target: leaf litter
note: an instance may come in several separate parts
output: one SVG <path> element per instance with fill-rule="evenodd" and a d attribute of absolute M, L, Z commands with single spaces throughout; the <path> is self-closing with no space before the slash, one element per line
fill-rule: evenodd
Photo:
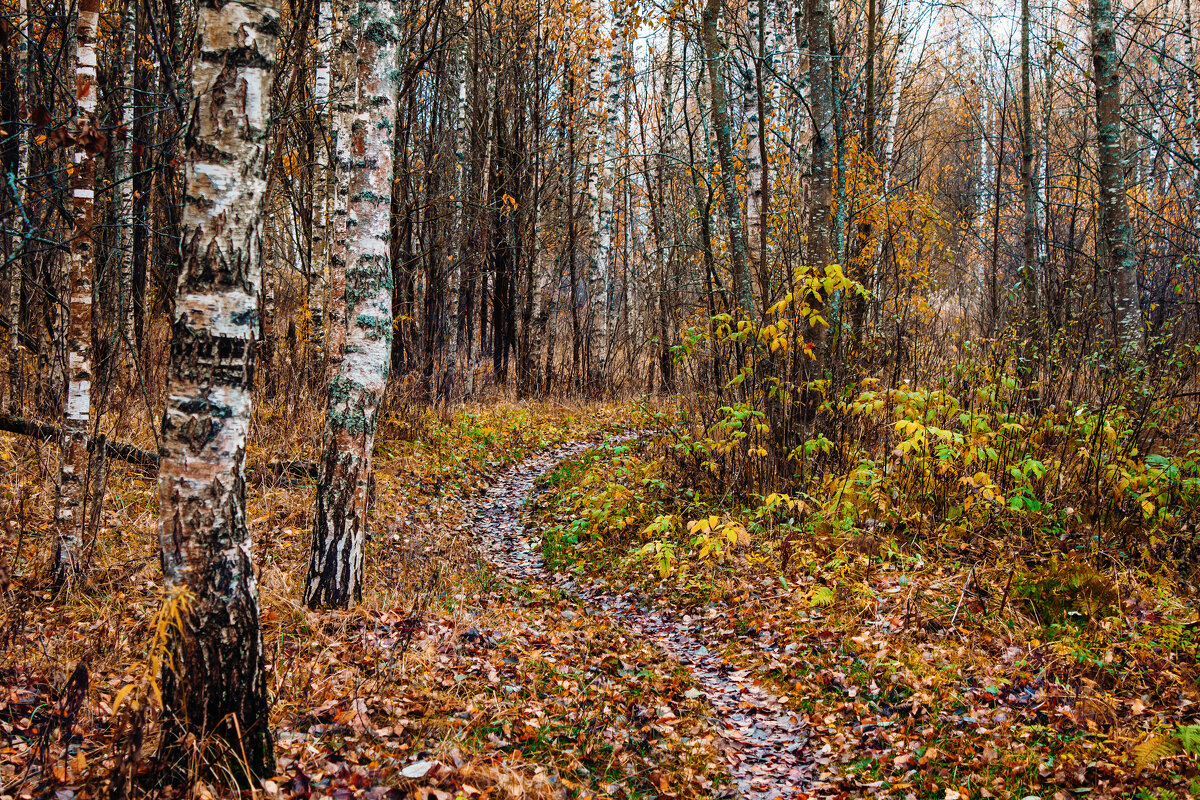
<path fill-rule="evenodd" d="M 686 698 L 705 700 L 722 735 L 724 755 L 740 796 L 753 800 L 805 797 L 811 782 L 811 761 L 806 757 L 807 729 L 796 714 L 755 679 L 752 669 L 739 669 L 704 645 L 700 620 L 676 610 L 649 604 L 631 592 L 619 592 L 599 581 L 547 570 L 538 536 L 524 525 L 521 511 L 533 494 L 536 480 L 562 461 L 593 446 L 588 443 L 577 443 L 531 458 L 508 471 L 474 506 L 474 514 L 468 524 L 480 539 L 487 560 L 508 578 L 554 588 L 570 598 L 583 614 L 610 620 L 652 642 L 671 658 L 688 669 L 698 687 L 685 693 Z M 668 707 L 660 710 L 660 720 L 674 715 Z"/>

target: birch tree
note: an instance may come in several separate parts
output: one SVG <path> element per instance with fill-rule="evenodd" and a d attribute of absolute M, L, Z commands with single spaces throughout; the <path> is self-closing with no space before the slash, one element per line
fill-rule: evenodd
<path fill-rule="evenodd" d="M 245 461 L 258 316 L 265 153 L 280 12 L 270 1 L 201 0 L 191 90 L 195 99 L 185 146 L 182 260 L 160 446 L 159 533 L 163 573 L 168 587 L 178 591 L 185 605 L 184 623 L 175 633 L 172 656 L 161 677 L 167 750 L 179 758 L 192 741 L 205 743 L 217 752 L 208 754 L 262 777 L 271 775 L 273 760 L 255 570 L 245 512 Z"/>
<path fill-rule="evenodd" d="M 95 252 L 93 233 L 95 166 L 93 155 L 102 145 L 95 118 L 97 98 L 95 38 L 99 21 L 100 0 L 80 0 L 77 11 L 75 69 L 77 108 L 72 133 L 72 175 L 74 222 L 70 245 L 70 283 L 67 388 L 63 414 L 61 463 L 55 507 L 56 547 L 52 580 L 58 586 L 72 582 L 83 569 L 83 530 L 88 463 L 87 442 L 91 390 L 92 286 Z"/>
<path fill-rule="evenodd" d="M 608 301 L 614 216 L 613 211 L 614 194 L 609 176 L 616 156 L 620 114 L 619 95 L 623 69 L 624 37 L 620 12 L 614 11 L 610 32 L 610 46 L 605 91 L 600 90 L 600 71 L 594 59 L 592 73 L 589 77 L 589 91 L 598 97 L 599 109 L 597 125 L 599 140 L 594 164 L 589 174 L 588 196 L 592 211 L 592 235 L 589 264 L 589 313 L 592 325 L 592 335 L 589 340 L 587 379 L 593 390 L 598 390 L 605 367 L 604 361 L 609 347 L 608 314 Z"/>
<path fill-rule="evenodd" d="M 346 265 L 344 287 L 344 317 L 330 321 L 330 325 L 345 325 L 344 343 L 335 355 L 338 367 L 329 387 L 323 447 L 305 597 L 307 605 L 349 607 L 361 599 L 368 488 L 375 428 L 389 369 L 392 328 L 391 301 L 392 276 L 389 252 L 392 170 L 398 84 L 397 56 L 399 40 L 398 8 L 394 0 L 362 0 L 353 21 L 358 33 L 357 114 L 349 132 L 351 163 L 347 233 L 354 266 Z"/>
<path fill-rule="evenodd" d="M 334 0 L 320 0 L 314 70 L 314 101 L 318 107 L 314 129 L 316 144 L 314 175 L 315 186 L 312 228 L 312 262 L 309 266 L 307 297 L 309 320 L 308 340 L 315 366 L 323 366 L 325 359 L 324 338 L 325 332 L 324 307 L 329 268 L 330 243 L 328 230 L 334 207 L 336 182 L 334 172 L 330 169 L 331 155 L 337 135 L 332 92 L 331 67 L 331 53 L 334 37 Z"/>
<path fill-rule="evenodd" d="M 1122 351 L 1128 354 L 1140 353 L 1145 340 L 1137 285 L 1136 264 L 1125 179 L 1126 159 L 1122 142 L 1120 85 L 1112 0 L 1090 0 L 1091 51 L 1096 98 L 1096 116 L 1098 157 L 1097 174 L 1100 233 L 1104 244 L 1102 261 L 1105 265 L 1116 338 Z"/>
<path fill-rule="evenodd" d="M 8 263 L 9 291 L 7 315 L 8 327 L 4 349 L 9 360 L 7 406 L 10 413 L 19 414 L 21 409 L 20 385 L 21 381 L 19 336 L 27 245 L 32 235 L 30 216 L 25 204 L 31 127 L 28 123 L 18 123 L 16 149 L 15 171 L 5 175 L 7 186 L 0 189 L 0 194 L 8 191 L 19 221 L 15 247 Z M 29 25 L 28 0 L 18 0 L 18 11 L 16 23 L 16 92 L 17 106 L 27 102 L 31 89 L 29 79 Z"/>
<path fill-rule="evenodd" d="M 766 18 L 769 14 L 766 0 L 750 0 L 748 7 L 751 55 L 743 71 L 742 101 L 745 124 L 746 154 L 746 180 L 747 254 L 755 272 L 760 272 L 766 248 L 766 155 L 765 128 L 767 116 L 765 107 L 764 76 L 764 61 L 766 57 Z"/>

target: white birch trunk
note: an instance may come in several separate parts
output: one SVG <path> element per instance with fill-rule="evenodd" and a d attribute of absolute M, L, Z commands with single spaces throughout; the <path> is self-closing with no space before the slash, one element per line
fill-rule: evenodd
<path fill-rule="evenodd" d="M 1193 0 L 1185 0 L 1184 4 L 1186 73 L 1189 85 L 1188 110 L 1188 124 L 1191 161 L 1193 166 L 1192 174 L 1193 220 L 1200 216 L 1200 80 L 1197 75 L 1197 64 L 1194 47 L 1194 25 L 1192 5 Z"/>
<path fill-rule="evenodd" d="M 898 35 L 895 59 L 895 71 L 890 103 L 890 114 L 886 136 L 882 168 L 884 172 L 884 191 L 885 199 L 890 190 L 892 174 L 892 163 L 895 150 L 895 141 L 897 132 L 904 75 L 905 41 L 905 29 L 908 0 L 899 0 L 897 31 Z"/>
<path fill-rule="evenodd" d="M 894 155 L 904 75 L 905 17 L 909 0 L 899 0 L 897 19 L 897 43 L 896 47 L 893 84 L 890 99 L 890 111 L 884 146 L 883 160 L 880 166 L 884 176 L 882 196 L 880 202 L 886 204 L 889 200 L 893 172 L 892 165 Z M 880 286 L 882 264 L 881 259 L 871 258 L 874 264 L 871 285 L 873 292 Z M 885 224 L 880 226 L 872 248 L 873 253 L 880 252 L 889 226 Z M 879 302 L 870 303 L 870 327 L 874 328 L 878 325 Z"/>
<path fill-rule="evenodd" d="M 126 86 L 122 114 L 122 127 L 125 133 L 116 149 L 116 162 L 114 168 L 114 179 L 117 183 L 117 207 L 115 216 L 118 227 L 119 240 L 118 250 L 121 261 L 120 274 L 120 305 L 122 337 L 128 362 L 132 365 L 134 333 L 133 292 L 133 194 L 132 167 L 133 129 L 135 113 L 134 75 L 136 68 L 136 3 L 130 2 L 125 12 L 123 38 Z"/>
<path fill-rule="evenodd" d="M 612 23 L 606 92 L 603 96 L 599 125 L 599 146 L 596 152 L 597 163 L 589 176 L 589 198 L 592 204 L 592 242 L 589 263 L 589 313 L 592 323 L 592 333 L 588 343 L 588 378 L 593 391 L 598 391 L 605 371 L 605 362 L 609 345 L 609 308 L 610 271 L 614 216 L 612 183 L 610 176 L 616 156 L 620 119 L 620 89 L 624 67 L 623 59 L 624 41 L 620 17 L 615 17 Z M 590 86 L 596 86 L 596 96 L 600 96 L 598 88 L 599 77 L 595 74 L 589 81 Z"/>
<path fill-rule="evenodd" d="M 398 12 L 396 0 L 361 0 L 358 9 L 358 110 L 350 134 L 353 169 L 350 180 L 350 214 L 347 230 L 354 266 L 346 270 L 344 297 L 346 328 L 345 340 L 329 390 L 320 478 L 318 483 L 313 536 L 305 596 L 306 605 L 349 607 L 361 599 L 368 491 L 374 434 L 388 374 L 392 333 L 391 294 L 392 283 L 389 244 L 393 155 L 399 72 L 396 67 L 399 41 Z"/>
<path fill-rule="evenodd" d="M 333 190 L 331 201 L 333 234 L 329 234 L 327 220 L 326 267 L 328 295 L 324 317 L 325 324 L 323 386 L 337 373 L 345 340 L 347 323 L 345 298 L 349 227 L 351 176 L 353 169 L 351 150 L 351 129 L 354 122 L 358 79 L 357 60 L 358 37 L 353 26 L 345 24 L 340 35 L 334 65 L 334 78 L 339 82 L 334 91 L 331 137 L 334 151 Z"/>
<path fill-rule="evenodd" d="M 266 146 L 279 17 L 273 1 L 201 0 L 198 10 L 198 47 L 191 79 L 193 114 L 185 154 L 182 260 L 160 446 L 159 529 L 163 574 L 168 587 L 182 591 L 188 603 L 184 624 L 177 633 L 170 665 L 161 674 L 167 753 L 191 754 L 198 741 L 237 773 L 245 769 L 258 778 L 272 775 L 274 759 L 267 721 L 268 699 L 264 674 L 257 585 L 245 510 L 245 457 L 251 407 L 253 366 L 258 325 Z"/>
<path fill-rule="evenodd" d="M 99 0 L 80 0 L 76 32 L 75 78 L 77 106 L 73 131 L 72 174 L 74 221 L 70 245 L 70 289 L 68 335 L 68 369 L 62 428 L 62 460 L 57 488 L 55 511 L 56 549 L 53 570 L 54 583 L 60 586 L 74 581 L 82 570 L 83 531 L 88 460 L 86 440 L 90 411 L 91 376 L 92 280 L 95 245 L 92 234 L 94 205 L 95 165 L 92 151 L 98 145 L 95 113 L 97 100 L 95 39 L 99 21 Z"/>
<path fill-rule="evenodd" d="M 8 409 L 14 415 L 21 414 L 20 371 L 21 360 L 19 334 L 21 319 L 21 299 L 23 290 L 25 257 L 29 238 L 32 233 L 28 210 L 25 206 L 30 137 L 30 124 L 20 122 L 17 137 L 16 174 L 10 173 L 6 176 L 19 218 L 20 235 L 9 265 L 8 333 L 5 348 L 9 358 L 8 373 L 9 384 Z M 28 0 L 18 0 L 18 15 L 16 23 L 17 94 L 18 102 L 28 105 L 31 89 L 28 72 L 28 52 L 29 30 Z"/>
<path fill-rule="evenodd" d="M 314 200 L 312 234 L 312 256 L 308 269 L 307 301 L 309 318 L 307 337 L 311 361 L 320 369 L 324 367 L 325 307 L 329 268 L 330 246 L 328 229 L 335 205 L 336 189 L 336 177 L 330 163 L 330 155 L 335 146 L 334 142 L 338 134 L 334 119 L 334 107 L 331 89 L 331 53 L 334 35 L 334 0 L 320 0 L 314 74 L 314 101 L 317 107 L 316 146 L 314 173 Z"/>
<path fill-rule="evenodd" d="M 763 237 L 763 163 L 761 155 L 761 121 L 759 99 L 757 95 L 757 62 L 763 55 L 763 40 L 760 34 L 765 0 L 749 0 L 747 12 L 753 55 L 742 65 L 741 100 L 745 127 L 746 153 L 745 157 L 746 179 L 747 256 L 756 271 L 762 256 L 761 245 Z"/>

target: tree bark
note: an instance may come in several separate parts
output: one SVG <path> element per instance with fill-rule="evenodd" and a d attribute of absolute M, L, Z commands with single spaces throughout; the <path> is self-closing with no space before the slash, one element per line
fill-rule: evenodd
<path fill-rule="evenodd" d="M 181 590 L 187 606 L 182 625 L 175 633 L 172 657 L 161 675 L 166 753 L 172 761 L 185 758 L 192 742 L 203 743 L 208 759 L 217 759 L 240 780 L 271 775 L 274 763 L 262 649 L 257 586 L 245 513 L 245 455 L 250 416 L 260 272 L 264 169 L 279 14 L 272 2 L 202 0 L 199 7 L 198 49 L 191 81 L 194 114 L 186 146 L 182 258 L 160 449 L 159 491 L 161 563 L 168 588 Z"/>
<path fill-rule="evenodd" d="M 1034 172 L 1033 121 L 1031 75 L 1030 32 L 1031 25 L 1029 0 L 1021 0 L 1021 31 L 1020 54 L 1021 89 L 1021 142 L 1022 146 L 1021 175 L 1023 210 L 1023 226 L 1022 233 L 1023 257 L 1020 269 L 1021 305 L 1019 329 L 1021 338 L 1016 371 L 1023 384 L 1028 384 L 1033 375 L 1032 353 L 1037 315 L 1036 304 L 1035 254 L 1037 231 L 1036 196 Z"/>
<path fill-rule="evenodd" d="M 1104 243 L 1104 258 L 1114 321 L 1115 335 L 1120 349 L 1128 355 L 1140 354 L 1144 346 L 1144 329 L 1137 285 L 1136 264 L 1125 179 L 1126 159 L 1122 142 L 1120 112 L 1121 106 L 1117 51 L 1112 0 L 1090 0 L 1091 45 L 1096 98 L 1097 141 L 1099 154 L 1097 170 L 1099 201 L 1100 230 Z"/>
<path fill-rule="evenodd" d="M 360 4 L 356 19 L 358 30 L 358 115 L 350 132 L 352 172 L 347 237 L 353 242 L 354 269 L 347 269 L 344 292 L 346 334 L 337 373 L 330 383 L 310 561 L 304 600 L 310 606 L 350 607 L 361 599 L 368 492 L 374 434 L 389 368 L 392 331 L 391 296 L 392 284 L 389 245 L 393 152 L 399 77 L 396 67 L 399 41 L 398 10 L 395 0 L 368 0 Z"/>
<path fill-rule="evenodd" d="M 308 324 L 307 329 L 308 357 L 317 374 L 324 378 L 326 357 L 325 342 L 325 307 L 331 245 L 329 231 L 336 195 L 336 171 L 330 167 L 336 147 L 335 140 L 338 134 L 335 118 L 331 73 L 331 53 L 334 41 L 334 0 L 318 0 L 319 4 L 314 73 L 314 101 L 317 111 L 313 132 L 315 139 L 314 191 L 315 201 L 312 211 L 312 258 L 309 268 L 307 291 Z"/>
<path fill-rule="evenodd" d="M 55 511 L 55 534 L 56 544 L 52 580 L 57 587 L 69 584 L 82 572 L 83 529 L 85 518 L 88 460 L 86 441 L 90 412 L 92 360 L 92 283 L 95 253 L 93 229 L 95 175 L 94 153 L 102 148 L 102 137 L 95 117 L 97 98 L 95 38 L 99 21 L 100 0 L 80 0 L 77 13 L 75 76 L 77 110 L 72 135 L 74 141 L 72 175 L 74 219 L 70 248 L 71 261 L 68 336 L 68 368 L 66 398 L 63 408 L 62 460 L 57 488 Z"/>
<path fill-rule="evenodd" d="M 467 257 L 469 242 L 465 216 L 467 122 L 467 27 L 471 14 L 470 0 L 464 0 L 462 11 L 463 33 L 456 54 L 454 68 L 457 93 L 454 139 L 455 178 L 453 222 L 451 228 L 452 245 L 450 274 L 447 281 L 446 324 L 446 342 L 443 371 L 438 394 L 440 404 L 447 406 L 454 401 L 458 361 L 460 314 L 460 288 L 462 280 L 462 265 Z"/>
<path fill-rule="evenodd" d="M 154 120 L 152 100 L 156 87 L 155 71 L 151 64 L 150 38 L 146 32 L 148 11 L 146 2 L 137 2 L 135 16 L 134 57 L 132 95 L 135 110 L 131 133 L 131 185 L 132 193 L 130 210 L 132 226 L 131 237 L 131 280 L 130 299 L 132 326 L 131 332 L 133 349 L 139 356 L 143 352 L 146 292 L 149 274 L 149 251 L 151 236 L 149 221 L 153 183 L 152 159 L 150 149 L 154 133 Z"/>
<path fill-rule="evenodd" d="M 809 53 L 810 104 L 813 128 L 812 139 L 812 173 L 810 206 L 808 218 L 809 244 L 807 263 L 820 275 L 824 275 L 825 268 L 834 260 L 831 237 L 831 220 L 835 147 L 832 83 L 833 77 L 829 32 L 830 16 L 828 0 L 807 0 L 804 18 Z M 826 324 L 815 324 L 810 329 L 814 354 L 821 354 L 825 352 Z M 823 310 L 823 301 L 814 294 L 805 299 L 818 314 Z"/>
<path fill-rule="evenodd" d="M 9 359 L 7 408 L 13 413 L 20 413 L 22 403 L 21 380 L 21 359 L 19 333 L 21 326 L 22 299 L 28 244 L 32 234 L 31 213 L 26 205 L 31 126 L 20 121 L 17 133 L 15 171 L 5 175 L 7 186 L 0 188 L 0 194 L 11 191 L 11 199 L 19 220 L 19 235 L 9 261 L 8 331 L 4 349 Z M 29 73 L 29 25 L 28 0 L 19 0 L 15 34 L 17 39 L 15 81 L 17 117 L 23 105 L 28 107 L 32 92 Z"/>
<path fill-rule="evenodd" d="M 702 15 L 702 27 L 701 32 L 710 83 L 711 110 L 720 168 L 720 178 L 730 233 L 730 252 L 735 296 L 744 313 L 753 316 L 754 308 L 745 237 L 742 228 L 740 203 L 735 188 L 735 171 L 732 154 L 731 127 L 725 69 L 725 53 L 719 35 L 718 26 L 721 9 L 721 0 L 706 0 Z"/>

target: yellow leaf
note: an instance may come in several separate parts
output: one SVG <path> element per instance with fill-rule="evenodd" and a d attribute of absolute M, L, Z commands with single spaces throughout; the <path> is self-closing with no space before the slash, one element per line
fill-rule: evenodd
<path fill-rule="evenodd" d="M 130 683 L 122 687 L 117 693 L 112 704 L 113 715 L 115 715 L 121 707 L 123 703 L 129 696 L 131 692 L 134 688 L 134 684 Z M 135 709 L 137 705 L 135 700 L 134 701 Z"/>

